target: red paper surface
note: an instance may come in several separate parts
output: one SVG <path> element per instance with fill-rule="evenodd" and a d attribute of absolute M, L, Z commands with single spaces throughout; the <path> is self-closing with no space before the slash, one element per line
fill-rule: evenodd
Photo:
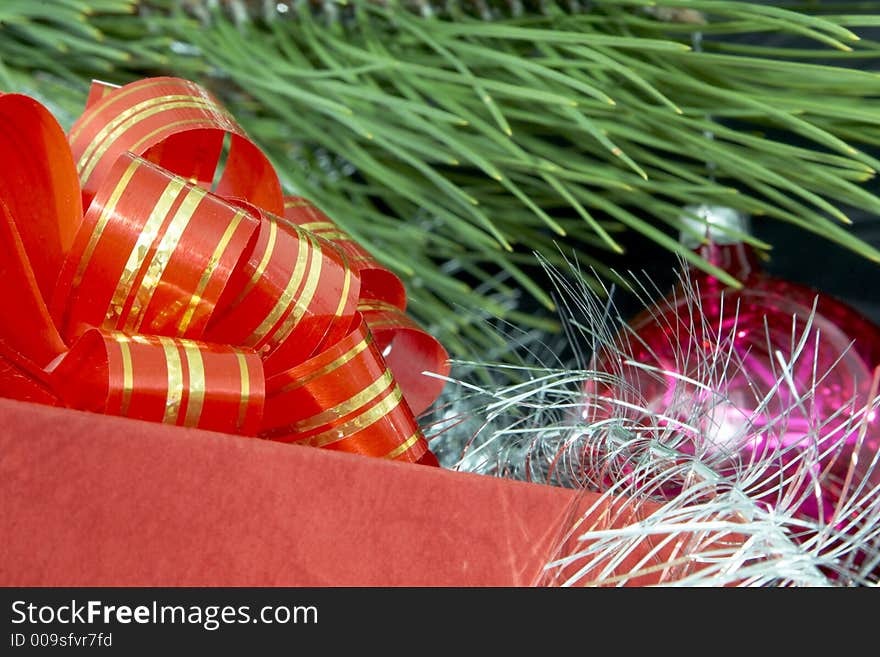
<path fill-rule="evenodd" d="M 521 586 L 535 584 L 577 502 L 591 504 L 596 496 L 579 496 L 573 491 L 305 447 L 0 399 L 0 586 Z"/>

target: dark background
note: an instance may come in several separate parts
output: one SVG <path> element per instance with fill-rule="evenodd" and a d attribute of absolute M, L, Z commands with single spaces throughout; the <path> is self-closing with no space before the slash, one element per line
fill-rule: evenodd
<path fill-rule="evenodd" d="M 880 324 L 880 264 L 873 263 L 815 235 L 803 231 L 783 222 L 753 220 L 755 234 L 776 247 L 767 268 L 770 272 L 824 291 L 848 302 Z M 843 208 L 853 220 L 852 233 L 876 247 L 880 247 L 880 216 L 868 213 L 860 208 Z M 880 73 L 880 59 L 851 59 L 850 66 Z M 762 40 L 769 45 L 791 45 L 797 48 L 798 40 L 777 35 Z M 855 29 L 863 38 L 875 41 L 880 40 L 880 27 Z M 820 4 L 830 6 L 852 4 L 842 0 L 825 0 Z M 880 182 L 876 179 L 867 184 L 871 192 L 880 193 Z M 825 63 L 840 65 L 847 60 L 836 59 Z M 880 120 L 880 98 L 877 98 L 877 115 Z M 878 156 L 877 148 L 872 155 Z"/>
<path fill-rule="evenodd" d="M 817 235 L 781 221 L 752 216 L 752 230 L 757 237 L 774 246 L 764 270 L 774 275 L 809 286 L 845 301 L 880 325 L 880 264 L 871 262 Z M 671 287 L 675 280 L 676 258 L 645 239 L 631 234 L 626 242 L 628 252 L 616 261 L 605 256 L 616 268 L 644 270 L 663 289 Z M 862 208 L 842 207 L 843 211 L 854 221 L 851 232 L 876 247 L 880 247 L 880 216 L 866 212 Z M 779 34 L 764 34 L 730 39 L 739 42 L 778 47 L 816 47 L 801 39 Z M 850 60 L 835 59 L 820 63 L 840 66 L 846 65 L 880 73 L 880 57 Z M 834 12 L 835 5 L 850 5 L 842 8 L 839 13 L 850 13 L 852 3 L 845 0 L 824 0 L 820 4 Z M 864 39 L 880 41 L 880 27 L 854 29 Z M 641 309 L 633 300 L 619 299 L 618 303 L 625 312 Z M 880 182 L 876 179 L 866 185 L 871 192 L 880 193 Z M 880 120 L 880 98 L 877 98 L 877 113 Z M 877 148 L 872 155 L 878 156 Z"/>

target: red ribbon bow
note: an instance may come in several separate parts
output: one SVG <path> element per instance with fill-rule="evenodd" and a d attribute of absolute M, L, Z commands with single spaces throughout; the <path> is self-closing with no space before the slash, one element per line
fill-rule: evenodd
<path fill-rule="evenodd" d="M 143 80 L 118 88 L 95 82 L 86 109 L 67 137 L 46 108 L 26 95 L 0 95 L 0 153 L 5 169 L 0 181 L 0 301 L 5 312 L 0 335 L 0 395 L 14 398 L 179 425 L 274 439 L 381 457 L 437 464 L 414 418 L 438 397 L 444 382 L 422 372 L 448 373 L 447 354 L 439 343 L 408 318 L 403 284 L 306 199 L 283 196 L 275 169 L 224 108 L 206 90 L 190 82 L 168 77 Z M 213 183 L 226 147 L 221 177 Z"/>

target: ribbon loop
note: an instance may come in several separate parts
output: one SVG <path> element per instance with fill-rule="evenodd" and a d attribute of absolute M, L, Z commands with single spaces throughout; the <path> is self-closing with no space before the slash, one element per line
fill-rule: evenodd
<path fill-rule="evenodd" d="M 448 355 L 440 343 L 405 314 L 406 298 L 403 284 L 395 274 L 381 265 L 374 257 L 308 200 L 301 197 L 287 196 L 285 200 L 285 217 L 305 229 L 312 231 L 336 244 L 347 256 L 361 278 L 361 290 L 358 308 L 376 338 L 377 344 L 413 412 L 418 415 L 427 409 L 439 395 L 445 383 L 442 378 L 449 374 Z M 427 376 L 425 372 L 440 375 L 436 377 Z"/>
<path fill-rule="evenodd" d="M 325 341 L 338 339 L 351 323 L 357 302 L 360 282 L 357 273 L 350 268 L 344 254 L 330 242 L 283 219 L 258 210 L 260 218 L 260 227 L 255 244 L 248 257 L 244 258 L 221 305 L 217 320 L 209 327 L 208 338 L 213 341 L 240 344 L 256 350 L 263 358 L 268 374 L 276 373 L 303 362 Z"/>
<path fill-rule="evenodd" d="M 402 401 L 403 395 L 381 355 L 365 322 L 358 315 L 351 330 L 343 339 L 310 360 L 269 379 L 265 414 L 261 436 L 273 439 L 414 462 L 419 460 L 427 451 L 427 444 L 408 405 Z"/>
<path fill-rule="evenodd" d="M 406 310 L 406 293 L 402 282 L 395 274 L 383 266 L 365 249 L 318 208 L 305 198 L 294 196 L 284 196 L 284 215 L 286 219 L 333 242 L 346 254 L 351 265 L 358 272 L 361 279 L 361 296 L 383 300 L 396 306 L 402 310 Z"/>
<path fill-rule="evenodd" d="M 198 184 L 208 186 L 212 183 L 226 134 L 231 135 L 229 152 L 217 190 L 218 195 L 244 198 L 274 213 L 282 213 L 283 207 L 280 183 L 272 165 L 265 156 L 249 139 L 233 118 L 211 94 L 194 83 L 174 78 L 160 77 L 138 81 L 106 92 L 89 107 L 72 128 L 69 138 L 82 186 L 84 204 L 87 208 L 102 182 L 118 158 L 126 152 L 131 152 Z"/>
<path fill-rule="evenodd" d="M 3 330 L 0 334 L 0 342 L 8 351 L 16 354 L 16 361 L 23 359 L 42 368 L 67 349 L 52 321 L 42 297 L 29 258 L 14 221 L 7 207 L 0 200 L 0 288 L 0 302 L 4 310 Z"/>
<path fill-rule="evenodd" d="M 65 255 L 72 243 L 82 217 L 82 210 L 75 166 L 63 130 L 48 110 L 32 98 L 16 94 L 0 94 L 0 160 L 3 164 L 3 171 L 0 177 L 0 200 L 8 209 L 22 241 L 43 299 L 50 297 Z"/>
<path fill-rule="evenodd" d="M 97 412 L 171 424 L 246 435 L 256 435 L 260 423 L 265 395 L 265 384 L 260 359 L 250 350 L 159 336 L 127 335 L 121 332 L 92 329 L 84 334 L 52 370 L 54 386 L 64 401 L 74 407 Z"/>
<path fill-rule="evenodd" d="M 450 370 L 446 351 L 436 339 L 426 332 L 398 307 L 383 301 L 367 298 L 360 301 L 358 308 L 375 339 L 377 346 L 403 392 L 414 414 L 418 415 L 425 411 L 441 393 Z"/>
<path fill-rule="evenodd" d="M 190 183 L 138 157 L 127 154 L 118 159 L 89 208 L 60 277 L 52 308 L 66 338 L 73 339 L 89 326 L 175 337 L 200 338 L 240 255 L 258 224 L 242 209 L 230 205 Z"/>
<path fill-rule="evenodd" d="M 211 95 L 193 83 L 171 78 L 153 78 L 117 88 L 94 83 L 86 111 L 71 131 L 69 148 L 59 127 L 41 105 L 23 97 L 0 96 L 0 152 L 15 164 L 14 185 L 0 179 L 0 272 L 8 284 L 0 289 L 0 303 L 17 314 L 0 327 L 0 395 L 157 422 L 260 437 L 385 458 L 437 465 L 415 418 L 439 395 L 443 382 L 423 376 L 422 371 L 449 372 L 444 348 L 407 317 L 404 285 L 312 204 L 291 196 L 285 208 L 277 175 L 259 150 Z M 228 138 L 229 151 L 215 189 L 216 167 Z M 36 201 L 23 192 L 31 175 L 35 179 Z"/>

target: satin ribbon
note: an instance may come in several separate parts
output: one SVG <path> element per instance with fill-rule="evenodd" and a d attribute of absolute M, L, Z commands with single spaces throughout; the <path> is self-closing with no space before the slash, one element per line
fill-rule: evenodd
<path fill-rule="evenodd" d="M 4 313 L 0 337 L 0 396 L 381 457 L 437 465 L 415 418 L 436 400 L 444 381 L 424 373 L 448 374 L 447 355 L 442 346 L 407 316 L 404 285 L 319 209 L 301 197 L 284 197 L 274 167 L 215 98 L 195 83 L 168 77 L 142 80 L 119 88 L 94 82 L 85 111 L 67 137 L 47 109 L 31 98 L 14 94 L 0 95 L 0 154 L 6 171 L 0 179 L 0 305 Z"/>

